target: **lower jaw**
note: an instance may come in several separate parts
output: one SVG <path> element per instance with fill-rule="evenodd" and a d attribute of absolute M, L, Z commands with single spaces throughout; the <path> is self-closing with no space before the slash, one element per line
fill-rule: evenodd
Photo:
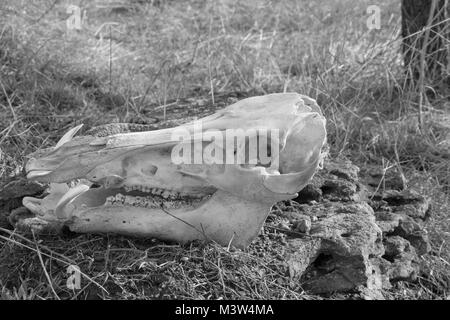
<path fill-rule="evenodd" d="M 269 212 L 271 205 L 266 203 L 259 203 L 247 201 L 223 191 L 218 190 L 204 203 L 198 207 L 185 209 L 181 208 L 164 210 L 163 209 L 128 206 L 108 206 L 83 209 L 83 212 L 72 212 L 70 220 L 66 223 L 71 231 L 82 233 L 113 233 L 144 237 L 151 237 L 183 243 L 194 240 L 200 240 L 213 241 L 225 246 L 231 244 L 237 247 L 244 248 L 256 237 L 264 222 Z"/>

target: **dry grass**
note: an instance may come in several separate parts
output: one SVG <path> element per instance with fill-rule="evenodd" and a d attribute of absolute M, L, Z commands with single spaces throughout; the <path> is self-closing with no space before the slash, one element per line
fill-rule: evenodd
<path fill-rule="evenodd" d="M 189 97 L 215 103 L 220 96 L 238 92 L 246 95 L 295 90 L 317 99 L 326 114 L 332 154 L 348 156 L 360 166 L 393 164 L 403 172 L 408 185 L 419 187 L 433 197 L 435 214 L 427 227 L 433 240 L 433 252 L 424 261 L 428 272 L 415 284 L 398 284 L 397 290 L 387 294 L 394 298 L 444 298 L 448 296 L 450 251 L 448 247 L 449 235 L 448 198 L 450 177 L 449 164 L 449 135 L 450 125 L 448 96 L 438 92 L 423 103 L 402 70 L 399 34 L 400 23 L 399 2 L 377 1 L 382 13 L 381 30 L 366 29 L 366 9 L 373 1 L 302 1 L 168 1 L 115 1 L 96 6 L 100 1 L 6 0 L 0 4 L 0 149 L 0 174 L 3 178 L 14 172 L 27 154 L 37 149 L 50 146 L 69 128 L 81 123 L 91 126 L 103 123 L 135 121 L 146 123 L 154 121 L 154 114 L 164 109 L 161 118 L 170 115 L 170 102 Z M 21 298 L 188 298 L 211 299 L 245 298 L 294 299 L 312 298 L 290 281 L 283 263 L 277 257 L 281 235 L 269 229 L 246 252 L 230 251 L 211 245 L 192 244 L 188 247 L 127 238 L 89 235 L 46 238 L 41 242 L 2 232 L 0 242 L 0 285 L 3 297 Z M 90 279 L 83 278 L 83 291 L 73 292 L 66 290 L 66 265 L 78 264 Z M 67 30 L 67 4 L 79 5 L 87 11 L 88 20 L 80 31 Z M 422 107 L 422 129 L 418 124 L 419 103 Z"/>
<path fill-rule="evenodd" d="M 268 246 L 268 242 L 274 244 L 284 235 L 271 233 L 261 237 L 249 252 L 228 250 L 219 246 L 194 243 L 186 247 L 149 240 L 142 240 L 129 238 L 86 235 L 74 237 L 54 238 L 47 237 L 44 242 L 38 243 L 3 230 L 9 237 L 0 236 L 5 243 L 0 256 L 3 287 L 3 298 L 28 299 L 91 299 L 95 298 L 112 299 L 163 299 L 172 298 L 185 299 L 189 298 L 200 299 L 298 299 L 311 298 L 303 292 L 298 284 L 290 280 L 286 267 L 281 258 L 282 245 Z M 66 272 L 68 265 L 77 265 L 89 278 L 82 276 L 83 288 L 74 292 L 65 287 L 68 276 Z M 40 248 L 44 263 L 40 261 L 37 247 Z M 10 290 L 12 283 L 20 286 Z M 47 279 L 44 270 L 49 274 Z"/>

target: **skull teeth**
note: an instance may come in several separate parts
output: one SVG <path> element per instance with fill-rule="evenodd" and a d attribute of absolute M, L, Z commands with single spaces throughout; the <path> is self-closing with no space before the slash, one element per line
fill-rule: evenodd
<path fill-rule="evenodd" d="M 106 204 L 109 205 L 125 205 L 129 206 L 146 207 L 154 207 L 152 208 L 160 207 L 160 202 L 159 204 L 157 200 L 144 197 L 135 196 L 123 195 L 119 193 L 118 195 L 108 197 L 106 200 Z"/>
<path fill-rule="evenodd" d="M 159 188 L 152 188 L 145 186 L 135 185 L 131 185 L 133 186 L 124 186 L 124 188 L 126 192 L 137 191 L 148 193 L 154 195 L 162 196 L 163 198 L 168 199 L 176 199 L 187 196 L 186 194 L 182 194 L 178 192 L 170 190 Z"/>
<path fill-rule="evenodd" d="M 114 196 L 111 196 L 106 199 L 106 205 L 120 205 L 153 208 L 159 208 L 163 203 L 166 208 L 178 208 L 183 206 L 192 204 L 198 200 L 204 197 L 200 195 L 188 195 L 184 193 L 180 193 L 175 191 L 158 188 L 152 188 L 145 186 L 134 185 L 130 186 L 124 186 L 125 192 L 136 191 L 140 191 L 149 194 L 149 197 L 145 196 L 124 195 L 119 193 Z M 151 197 L 155 195 L 160 197 Z"/>

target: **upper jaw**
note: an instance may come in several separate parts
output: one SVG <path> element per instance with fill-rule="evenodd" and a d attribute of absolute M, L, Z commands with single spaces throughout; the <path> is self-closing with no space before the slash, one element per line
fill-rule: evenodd
<path fill-rule="evenodd" d="M 203 130 L 215 128 L 220 131 L 229 128 L 238 128 L 259 127 L 266 121 L 266 128 L 274 128 L 280 131 L 280 150 L 279 161 L 283 168 L 268 168 L 262 167 L 244 168 L 238 165 L 223 165 L 223 172 L 211 172 L 207 168 L 200 174 L 187 170 L 175 170 L 170 166 L 171 175 L 183 174 L 192 178 L 183 180 L 185 185 L 194 185 L 194 180 L 200 181 L 203 186 L 213 186 L 241 197 L 257 200 L 275 201 L 294 197 L 304 184 L 314 173 L 322 147 L 326 139 L 325 121 L 319 109 L 312 107 L 311 103 L 302 96 L 294 94 L 281 94 L 245 99 L 211 116 L 201 119 Z M 82 178 L 107 186 L 110 181 L 116 182 L 116 178 L 122 180 L 120 186 L 126 185 L 130 177 L 127 166 L 129 158 L 136 158 L 141 162 L 151 162 L 152 150 L 165 145 L 170 148 L 176 144 L 171 135 L 176 129 L 183 128 L 192 133 L 195 125 L 191 123 L 180 127 L 144 132 L 118 134 L 100 138 L 89 136 L 73 137 L 82 126 L 76 127 L 63 136 L 56 146 L 44 155 L 30 159 L 26 165 L 27 178 L 45 182 L 54 182 L 63 183 Z M 258 104 L 271 103 L 272 100 L 278 107 L 268 109 L 270 114 L 258 115 L 257 110 Z M 227 181 L 242 181 L 229 187 Z M 298 150 L 297 145 L 301 145 L 309 151 Z M 253 104 L 245 101 L 253 99 Z"/>

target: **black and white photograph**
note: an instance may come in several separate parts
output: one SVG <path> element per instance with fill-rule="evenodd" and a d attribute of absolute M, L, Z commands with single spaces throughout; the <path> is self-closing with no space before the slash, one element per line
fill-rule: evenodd
<path fill-rule="evenodd" d="M 240 317 L 277 318 L 312 302 L 382 300 L 450 300 L 450 1 L 443 0 L 0 0 L 0 300 L 143 300 L 168 319 Z"/>

